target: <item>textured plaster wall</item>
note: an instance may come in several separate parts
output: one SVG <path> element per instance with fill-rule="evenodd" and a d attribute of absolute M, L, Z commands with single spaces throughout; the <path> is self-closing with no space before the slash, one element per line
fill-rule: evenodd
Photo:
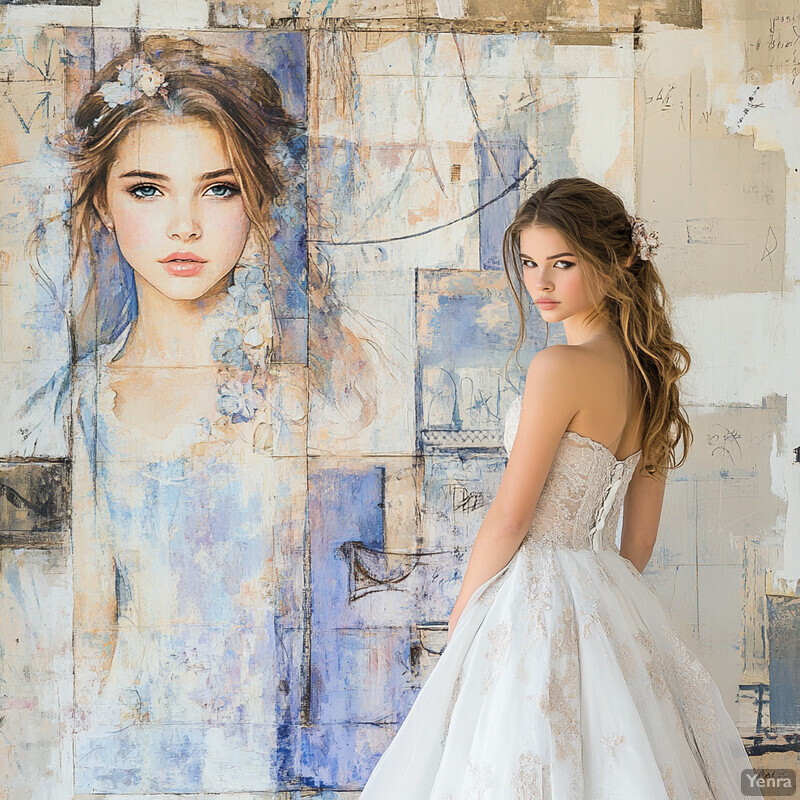
<path fill-rule="evenodd" d="M 275 432 L 272 524 L 278 524 L 290 663 L 298 678 L 286 733 L 283 783 L 255 788 L 243 772 L 206 770 L 185 787 L 163 778 L 176 754 L 156 756 L 144 777 L 110 773 L 84 744 L 74 681 L 73 583 L 88 567 L 70 546 L 79 525 L 96 531 L 90 475 L 59 423 L 43 426 L 36 455 L 25 453 L 12 413 L 0 417 L 0 703 L 3 715 L 0 796 L 23 800 L 90 795 L 156 797 L 167 791 L 238 798 L 295 797 L 301 785 L 330 789 L 326 797 L 354 798 L 435 662 L 469 549 L 502 473 L 501 424 L 504 410 L 521 388 L 522 370 L 502 372 L 517 326 L 498 258 L 501 230 L 526 192 L 556 177 L 579 174 L 607 184 L 660 233 L 659 268 L 673 304 L 676 331 L 694 358 L 684 389 L 695 438 L 687 463 L 670 478 L 658 542 L 645 575 L 717 682 L 756 764 L 796 766 L 800 723 L 797 596 L 800 592 L 800 372 L 797 368 L 800 312 L 800 16 L 791 0 L 646 3 L 634 14 L 627 3 L 485 3 L 478 0 L 424 0 L 392 3 L 104 0 L 77 4 L 0 3 L 0 408 L 16 410 L 68 356 L 65 321 L 33 277 L 27 243 L 39 219 L 66 206 L 39 147 L 57 129 L 75 95 L 75 67 L 67 56 L 79 30 L 96 31 L 98 60 L 135 27 L 271 49 L 270 37 L 295 31 L 304 43 L 307 133 L 305 294 L 288 320 L 278 393 L 287 428 Z M 545 330 L 534 322 L 524 356 L 543 346 Z M 771 753 L 763 731 L 776 735 L 784 754 Z M 250 478 L 265 462 L 237 461 Z M 57 264 L 57 244 L 44 257 Z M 139 441 L 137 459 L 151 455 Z"/>

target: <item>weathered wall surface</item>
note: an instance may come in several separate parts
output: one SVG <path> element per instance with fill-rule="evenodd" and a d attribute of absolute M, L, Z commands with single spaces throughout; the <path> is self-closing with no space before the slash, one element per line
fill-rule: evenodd
<path fill-rule="evenodd" d="M 516 335 L 515 313 L 499 259 L 500 235 L 517 205 L 533 188 L 559 176 L 581 175 L 609 185 L 661 234 L 657 264 L 672 299 L 676 330 L 694 359 L 684 387 L 695 438 L 687 463 L 670 478 L 658 543 L 645 575 L 718 684 L 756 764 L 797 766 L 800 671 L 796 596 L 800 585 L 800 513 L 798 373 L 800 246 L 800 19 L 791 0 L 644 3 L 635 15 L 627 3 L 419 0 L 388 3 L 244 0 L 108 0 L 52 4 L 0 1 L 0 362 L 0 574 L 0 796 L 15 800 L 83 796 L 299 797 L 299 786 L 326 788 L 325 797 L 354 798 L 440 653 L 469 549 L 502 473 L 501 427 L 504 411 L 522 387 L 522 369 L 502 370 Z M 97 485 L 150 470 L 164 451 L 147 438 L 127 439 L 125 455 L 95 462 L 78 446 L 86 435 L 68 392 L 58 413 L 40 417 L 32 452 L 14 414 L 50 377 L 69 367 L 67 195 L 43 142 L 55 136 L 88 76 L 128 42 L 133 33 L 165 32 L 226 45 L 272 68 L 307 126 L 302 171 L 276 240 L 275 259 L 295 252 L 291 281 L 276 289 L 283 310 L 279 355 L 270 383 L 272 420 L 243 451 L 195 448 L 192 465 L 205 465 L 207 505 L 181 518 L 186 529 L 206 531 L 213 566 L 213 531 L 236 526 L 235 592 L 224 594 L 233 577 L 208 573 L 195 595 L 221 591 L 212 611 L 159 628 L 190 659 L 214 644 L 215 614 L 230 599 L 246 633 L 224 652 L 234 654 L 227 684 L 194 684 L 178 697 L 119 693 L 126 713 L 103 730 L 88 726 L 81 697 L 98 687 L 81 643 L 99 631 L 72 625 L 94 565 L 74 543 L 81 530 L 92 543 L 122 519 L 115 507 L 105 507 Z M 186 553 L 142 549 L 116 597 L 147 583 L 169 598 L 169 568 Z M 164 470 L 131 501 L 142 515 L 183 475 Z M 544 343 L 544 326 L 534 322 L 522 362 Z M 267 607 L 276 608 L 273 639 L 257 638 Z M 143 658 L 137 687 L 164 668 Z M 268 752 L 273 771 L 258 772 L 255 754 Z M 247 510 L 225 494 L 234 483 Z M 31 237 L 38 243 L 38 268 L 32 269 Z M 203 753 L 227 754 L 213 767 Z M 248 557 L 268 566 L 247 571 Z"/>

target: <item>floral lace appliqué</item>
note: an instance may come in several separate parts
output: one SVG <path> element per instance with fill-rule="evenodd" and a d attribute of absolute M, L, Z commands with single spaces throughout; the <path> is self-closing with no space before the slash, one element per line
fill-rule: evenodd
<path fill-rule="evenodd" d="M 511 620 L 506 620 L 488 631 L 488 648 L 485 653 L 485 658 L 489 661 L 489 665 L 483 676 L 481 691 L 482 696 L 487 694 L 502 668 L 508 661 L 510 651 L 509 646 L 511 638 Z"/>
<path fill-rule="evenodd" d="M 588 549 L 591 545 L 591 531 L 598 528 L 596 549 L 615 549 L 615 534 L 626 491 L 638 460 L 638 456 L 619 461 L 601 444 L 572 431 L 566 431 L 563 436 L 554 457 L 533 516 L 530 529 L 522 546 L 545 541 L 569 549 Z M 514 443 L 521 416 L 521 396 L 508 407 L 504 432 L 504 444 L 509 455 Z"/>
<path fill-rule="evenodd" d="M 542 796 L 542 787 L 541 782 L 542 764 L 541 759 L 538 755 L 531 753 L 522 753 L 519 757 L 518 765 L 513 777 L 511 787 L 514 791 L 514 800 L 539 800 Z"/>

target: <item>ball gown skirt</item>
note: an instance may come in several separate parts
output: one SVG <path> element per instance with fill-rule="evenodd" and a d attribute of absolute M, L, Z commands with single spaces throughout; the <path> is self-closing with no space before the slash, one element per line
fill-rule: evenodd
<path fill-rule="evenodd" d="M 620 554 L 613 540 L 623 500 L 641 451 L 620 461 L 600 443 L 569 430 L 562 438 L 527 535 L 509 563 L 472 594 L 447 645 L 394 738 L 374 768 L 360 797 L 364 800 L 739 800 L 742 770 L 752 767 L 738 732 L 708 671 L 685 644 L 661 603 L 634 565 Z M 506 415 L 505 446 L 510 453 L 519 420 L 518 399 Z"/>

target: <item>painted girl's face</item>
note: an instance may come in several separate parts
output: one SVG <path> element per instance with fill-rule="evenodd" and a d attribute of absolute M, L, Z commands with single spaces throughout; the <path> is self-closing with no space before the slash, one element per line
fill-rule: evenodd
<path fill-rule="evenodd" d="M 193 300 L 203 297 L 227 276 L 242 254 L 250 228 L 250 221 L 245 212 L 240 189 L 235 179 L 223 137 L 215 127 L 199 119 L 184 118 L 175 120 L 146 122 L 136 126 L 118 142 L 115 160 L 109 170 L 104 208 L 100 212 L 103 222 L 115 233 L 121 252 L 140 280 L 144 279 L 166 297 L 175 300 Z"/>
<path fill-rule="evenodd" d="M 524 284 L 546 322 L 558 322 L 591 309 L 592 303 L 583 281 L 582 271 L 577 259 L 559 232 L 552 228 L 532 224 L 520 232 L 519 245 Z"/>

